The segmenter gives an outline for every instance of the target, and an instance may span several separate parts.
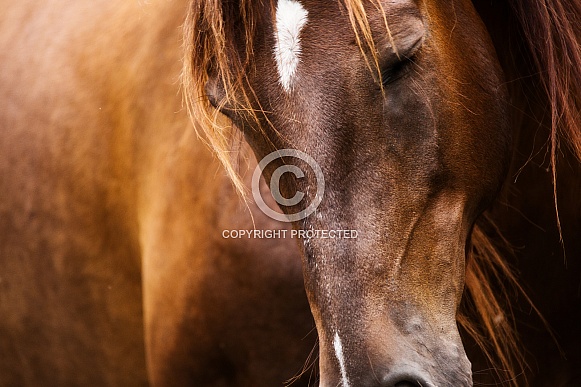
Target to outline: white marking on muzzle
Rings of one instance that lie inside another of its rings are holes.
[[[344,361],[342,344],[339,336],[336,331],[333,344],[334,346],[335,353],[339,363],[342,380],[342,387],[350,387],[349,380],[348,380]]]
[[[295,75],[297,66],[300,60],[301,47],[300,42],[300,33],[302,29],[307,22],[307,17],[308,13],[299,2],[292,0],[279,0],[277,5],[276,16],[275,47],[274,51],[279,77],[279,81],[287,93],[290,92]]]

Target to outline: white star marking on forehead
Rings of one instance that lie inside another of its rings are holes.
[[[277,5],[276,16],[275,47],[274,51],[280,83],[286,92],[290,92],[294,81],[301,51],[300,36],[301,31],[307,22],[307,17],[308,13],[298,1],[290,0],[279,0]]]

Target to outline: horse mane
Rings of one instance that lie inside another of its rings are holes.
[[[239,109],[259,123],[259,113],[251,108],[254,98],[244,90],[251,90],[244,75],[252,63],[252,50],[257,21],[265,2],[257,0],[192,0],[184,26],[184,42],[185,54],[182,80],[186,104],[197,131],[206,140],[224,166],[238,192],[244,194],[245,188],[232,161],[232,147],[236,139],[236,132],[207,98],[205,88],[210,77],[219,78],[225,97],[218,105],[228,104],[230,109]],[[581,52],[580,47],[581,3],[573,0],[508,0],[518,24],[522,48],[528,52],[542,89],[542,93],[551,114],[549,150],[554,187],[557,179],[557,157],[561,143],[567,144],[575,156],[581,161]],[[514,327],[514,319],[510,308],[511,294],[520,293],[529,301],[507,261],[511,249],[502,247],[502,236],[485,213],[475,224],[467,252],[465,292],[457,317],[458,324],[467,332],[484,353],[504,384],[517,386],[517,378],[526,365]],[[364,57],[372,72],[377,60],[364,5],[368,1],[381,8],[380,0],[339,0],[348,15]],[[244,37],[247,51],[241,53],[236,49],[235,36]],[[275,0],[265,0],[274,10]],[[555,205],[558,219],[558,209],[555,192]]]
[[[557,192],[557,157],[562,139],[576,157],[581,161],[581,2],[573,0],[511,0],[513,8],[522,29],[522,35],[529,51],[549,108],[551,120],[549,150],[553,182],[555,206],[558,227],[561,235],[561,226],[558,214]]]
[[[562,237],[557,198],[557,163],[562,144],[568,147],[573,156],[581,162],[581,3],[573,0],[508,0],[509,5],[518,24],[519,48],[526,52],[540,89],[539,93],[550,115],[548,151],[552,176],[555,213],[558,230]],[[525,292],[507,262],[507,258],[513,255],[510,245],[485,213],[477,222],[474,228],[467,262],[465,295],[458,319],[459,323],[484,351],[489,361],[497,370],[498,376],[507,384],[517,386],[518,371],[527,367],[513,326],[514,320],[510,307],[511,301],[510,294],[521,294],[549,330],[548,325]],[[519,75],[519,69],[515,67],[515,72]],[[524,130],[533,128],[520,128]]]

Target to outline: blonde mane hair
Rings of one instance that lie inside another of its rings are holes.
[[[243,113],[260,124],[260,111],[253,111],[251,101],[257,100],[245,90],[252,90],[244,75],[253,62],[253,42],[256,32],[259,2],[251,0],[226,1],[220,0],[193,0],[184,26],[185,40],[185,53],[183,79],[186,103],[196,128],[209,143],[239,192],[243,193],[245,188],[232,162],[232,146],[237,132],[209,102],[205,88],[210,77],[220,80],[226,98],[218,103]],[[581,59],[579,47],[580,4],[561,0],[510,0],[523,33],[523,42],[530,51],[552,114],[550,143],[549,144],[553,182],[557,180],[556,165],[560,139],[564,139],[581,161]],[[465,288],[463,301],[457,316],[458,323],[477,343],[505,383],[516,386],[518,377],[526,366],[514,326],[514,320],[510,306],[510,294],[519,293],[532,304],[519,284],[505,257],[510,251],[499,246],[492,240],[503,240],[491,221],[484,214],[473,229],[467,257]],[[340,0],[351,22],[357,42],[371,71],[379,71],[374,41],[371,34],[363,0]],[[242,33],[245,38],[246,50],[242,55],[236,50],[233,37]],[[368,0],[382,12],[380,0]],[[274,0],[267,2],[274,11]]]

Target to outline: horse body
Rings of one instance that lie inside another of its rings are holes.
[[[234,106],[220,106],[247,138],[241,170],[255,168],[252,152],[260,158],[272,150],[291,147],[308,151],[324,169],[328,187],[318,213],[294,228],[354,228],[361,238],[330,242],[313,239],[298,246],[293,239],[224,239],[221,230],[290,228],[267,217],[253,205],[244,206],[216,158],[194,134],[179,91],[182,23],[187,12],[186,1],[129,2],[120,6],[108,1],[50,1],[40,4],[32,1],[4,2],[0,32],[0,196],[0,385],[216,385],[279,385],[299,372],[313,347],[314,337],[308,335],[316,323],[320,344],[321,385],[455,385],[471,385],[470,368],[454,321],[464,288],[464,260],[473,224],[480,212],[497,198],[487,215],[497,227],[485,230],[493,237],[507,236],[525,285],[561,341],[566,361],[539,320],[528,317],[526,301],[515,312],[524,343],[530,350],[530,385],[574,385],[579,383],[580,341],[579,265],[580,171],[572,153],[564,153],[559,164],[558,199],[568,266],[560,266],[561,245],[552,202],[552,180],[543,149],[550,134],[542,123],[546,105],[514,97],[539,88],[526,81],[504,83],[503,76],[518,79],[503,28],[488,4],[464,1],[442,4],[399,1],[385,7],[393,41],[377,40],[410,56],[420,47],[414,72],[381,74],[392,79],[382,92],[360,45],[355,42],[347,11],[334,2],[300,1],[307,19],[300,24],[302,49],[299,64],[276,63],[276,6],[261,5],[255,20],[253,71],[246,73],[257,107],[283,135],[257,130],[255,122]],[[244,52],[245,38],[234,2],[192,2],[192,6],[230,4],[238,52]],[[219,77],[210,71],[207,84],[199,85],[217,106],[224,95]],[[465,345],[477,381],[487,367],[479,348]],[[384,19],[368,8],[373,37],[383,34]],[[398,62],[393,50],[380,51],[380,63],[387,68]],[[293,183],[283,178],[283,190],[293,193]],[[299,187],[309,193],[309,174]],[[308,373],[295,384],[309,384]]]
[[[152,383],[182,385],[185,379],[220,385],[279,384],[299,372],[314,343],[314,337],[303,339],[313,327],[304,292],[298,252],[284,241],[277,245],[223,240],[219,229],[252,228],[251,220],[210,151],[188,129],[192,126],[182,106],[179,90],[181,26],[186,10],[180,2],[127,3],[54,1],[41,4],[4,2],[1,28],[1,120],[0,289],[0,386],[35,385],[144,385],[147,379],[146,358]],[[240,300],[228,303],[235,294]]]
[[[52,379],[56,385],[69,382],[77,384],[145,381],[143,346],[134,333],[143,330],[140,302],[139,246],[135,226],[135,212],[130,205],[135,187],[120,183],[130,172],[124,157],[130,139],[128,129],[111,120],[118,107],[106,97],[116,86],[108,81],[108,73],[117,74],[114,63],[101,58],[112,51],[104,49],[115,40],[106,31],[106,19],[112,11],[96,5],[51,2],[40,8],[32,2],[16,5],[5,1],[2,28],[2,156],[2,303],[2,385],[40,384]],[[101,38],[90,32],[89,22],[101,24]],[[114,278],[107,267],[118,267]],[[116,325],[115,318],[125,323]]]

